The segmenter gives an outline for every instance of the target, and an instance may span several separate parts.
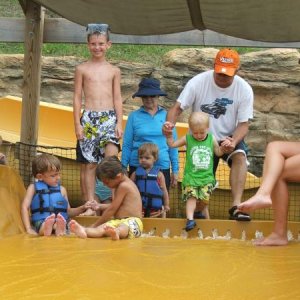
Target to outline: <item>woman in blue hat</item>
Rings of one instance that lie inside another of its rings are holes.
[[[137,92],[133,94],[132,98],[141,97],[143,105],[139,109],[134,111],[129,114],[123,138],[122,153],[122,164],[126,169],[129,165],[129,176],[134,172],[139,165],[138,150],[141,145],[145,143],[153,143],[157,145],[159,149],[159,157],[155,164],[163,173],[165,177],[167,188],[177,183],[178,173],[178,150],[169,148],[165,137],[162,132],[162,127],[166,119],[167,112],[165,109],[158,105],[159,97],[168,95],[161,89],[159,80],[152,78],[143,78],[139,84],[139,88]],[[176,131],[174,128],[173,134],[175,141],[177,138]],[[172,168],[172,172],[170,172],[170,165]]]

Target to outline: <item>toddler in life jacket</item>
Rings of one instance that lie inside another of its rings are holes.
[[[166,185],[165,180],[164,174],[156,167],[154,165],[158,158],[159,151],[157,146],[152,143],[144,143],[139,147],[138,152],[139,161],[140,165],[130,177],[136,184],[140,192],[142,199],[143,209],[143,213],[144,217],[166,217],[166,212],[170,210],[169,203],[169,197]]]
[[[64,235],[66,232],[66,227],[69,217],[73,217],[82,213],[87,209],[91,207],[91,203],[87,202],[83,205],[75,208],[71,208],[68,199],[66,189],[60,185],[60,176],[61,164],[58,158],[49,154],[41,154],[36,156],[32,163],[32,173],[35,179],[35,182],[29,185],[26,192],[25,197],[22,204],[21,211],[22,220],[25,228],[28,234],[50,236],[54,232],[58,236]]]

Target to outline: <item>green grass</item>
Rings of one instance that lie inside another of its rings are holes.
[[[113,60],[124,61],[142,63],[148,63],[156,65],[161,65],[163,55],[170,50],[178,48],[183,46],[142,45],[128,45],[114,44],[107,53],[107,60]],[[86,45],[82,44],[49,44],[44,44],[42,52],[43,56],[74,56],[84,58],[88,58],[90,55]],[[24,54],[24,43],[0,43],[0,54]]]
[[[161,66],[163,55],[172,50],[180,48],[189,48],[193,46],[163,45],[141,45],[119,44],[114,44],[107,53],[107,59],[112,60],[151,64],[157,66]],[[43,48],[42,52],[43,56],[74,56],[84,58],[89,58],[89,52],[85,44],[52,44],[48,43],[43,45]],[[0,43],[0,54],[24,54],[24,43]],[[248,52],[257,51],[257,48],[237,48],[237,50],[240,54]],[[195,47],[199,48],[199,46],[194,46]]]

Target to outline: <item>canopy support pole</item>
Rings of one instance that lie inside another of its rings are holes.
[[[26,18],[25,33],[24,66],[23,91],[21,125],[20,141],[27,144],[36,145],[38,136],[38,124],[39,108],[40,94],[41,72],[42,50],[44,23],[44,9],[39,5],[30,0],[26,2],[26,9],[25,14]],[[20,144],[20,160],[20,173],[26,186],[31,182],[31,163],[36,153],[35,146],[31,152],[30,148]]]

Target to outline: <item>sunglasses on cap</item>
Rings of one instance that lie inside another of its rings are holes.
[[[100,24],[95,23],[91,24],[88,24],[86,28],[86,31],[88,35],[90,35],[96,33],[107,35],[110,30],[110,28],[108,24]]]

